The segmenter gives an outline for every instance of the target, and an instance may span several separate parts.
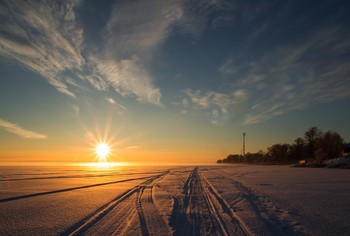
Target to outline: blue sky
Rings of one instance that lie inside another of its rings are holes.
[[[241,132],[247,132],[247,150],[254,152],[278,142],[291,142],[312,126],[339,132],[346,140],[350,141],[350,128],[346,124],[350,117],[350,63],[350,4],[346,1],[187,1],[182,0],[166,1],[0,1],[0,135],[3,160],[53,160],[46,157],[48,153],[57,150],[69,150],[63,160],[77,160],[88,152],[82,151],[92,136],[96,141],[103,132],[115,150],[115,161],[138,161],[151,155],[154,161],[172,161],[178,156],[177,161],[185,162],[193,155],[193,161],[211,162],[233,152],[241,152]],[[32,158],[35,153],[42,154],[42,158]]]

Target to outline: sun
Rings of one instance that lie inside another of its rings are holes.
[[[96,150],[95,150],[97,154],[101,161],[106,161],[106,158],[110,152],[110,147],[105,143],[99,143],[96,148]]]

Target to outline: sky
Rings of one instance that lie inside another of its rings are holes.
[[[337,131],[346,141],[350,143],[350,11],[350,3],[346,1],[292,1],[158,0],[118,0],[94,1],[90,0],[44,1],[32,1],[0,0],[0,162],[87,162],[96,161],[95,146],[102,141],[111,146],[110,161],[121,162],[196,163],[212,163],[232,153],[242,153],[242,133],[246,131],[246,152],[257,152],[277,143],[291,143],[309,128],[315,126],[324,131]]]

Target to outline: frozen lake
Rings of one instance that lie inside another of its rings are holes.
[[[287,166],[212,165],[214,166],[126,166],[102,167],[75,166],[53,167],[0,167],[0,235],[156,235],[350,235],[350,170],[332,169],[291,168]]]

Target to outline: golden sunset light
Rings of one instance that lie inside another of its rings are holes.
[[[229,235],[240,236],[263,235],[317,236],[349,235],[350,227],[350,0],[293,1],[265,0],[121,0],[98,1],[76,0],[0,0],[0,235],[136,235],[165,236]]]
[[[96,150],[95,150],[98,157],[99,157],[99,161],[106,162],[107,160],[107,156],[109,155],[110,151],[110,147],[105,143],[99,143],[96,148]]]

